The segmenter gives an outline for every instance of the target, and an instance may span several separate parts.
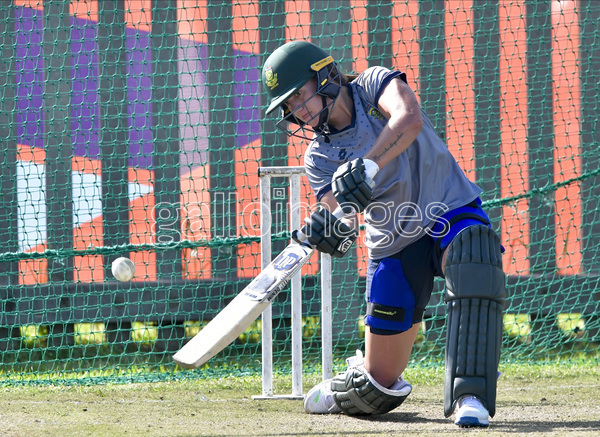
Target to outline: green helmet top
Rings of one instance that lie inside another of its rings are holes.
[[[294,41],[285,44],[276,49],[267,59],[262,69],[262,81],[266,89],[269,100],[269,106],[265,112],[269,114],[293,95],[312,78],[317,76],[317,72],[328,65],[334,63],[333,58],[316,45],[306,41]]]

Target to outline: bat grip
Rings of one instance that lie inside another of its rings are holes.
[[[300,230],[293,230],[292,235],[293,239],[301,243],[307,240],[307,236]],[[334,216],[338,219],[345,217],[346,215],[340,206],[338,206],[334,211],[332,214]],[[351,214],[353,213],[349,214],[347,215],[353,215]]]
[[[372,188],[375,186],[374,178],[379,169],[380,168],[367,167],[365,171],[368,179],[367,182]],[[300,230],[296,230],[292,232],[293,239],[301,243],[307,240],[307,236]],[[332,215],[338,219],[344,218],[346,215],[340,205],[333,211]],[[349,213],[348,216],[354,215],[353,213]]]

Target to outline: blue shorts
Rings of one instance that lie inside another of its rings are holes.
[[[491,227],[489,218],[481,206],[481,200],[478,198],[469,204],[444,213],[433,226],[431,232],[390,257],[374,260],[369,260],[366,281],[366,291],[367,313],[364,320],[373,334],[390,335],[408,331],[413,324],[421,322],[432,292],[435,276],[442,277],[441,262],[443,251],[461,231],[470,226],[484,224]]]

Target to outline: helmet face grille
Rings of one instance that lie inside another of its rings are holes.
[[[300,105],[292,111],[285,105],[285,101],[280,105],[281,111],[281,118],[276,122],[276,126],[288,135],[310,140],[314,139],[321,135],[325,135],[329,133],[329,129],[328,125],[331,109],[334,105],[341,88],[341,79],[339,69],[334,62],[320,69],[316,74],[318,83],[316,92],[309,97]],[[312,115],[305,106],[307,102],[320,95],[323,105],[322,110]],[[304,107],[308,113],[311,114],[311,118],[304,123],[294,115]],[[310,127],[310,122],[316,119],[320,120],[316,128]]]

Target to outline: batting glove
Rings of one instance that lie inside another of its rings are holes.
[[[367,207],[373,197],[373,191],[374,181],[366,175],[366,169],[369,168],[371,174],[376,174],[379,170],[379,166],[373,161],[368,159],[359,158],[341,165],[332,177],[332,192],[336,200],[346,214],[349,214],[353,212],[360,213]]]
[[[320,207],[308,217],[304,219],[305,224],[300,231],[306,236],[309,243],[318,250],[322,252],[327,253],[334,257],[339,258],[343,257],[348,251],[356,239],[358,234],[357,232],[331,214],[327,209]],[[293,233],[291,237],[300,242]]]

